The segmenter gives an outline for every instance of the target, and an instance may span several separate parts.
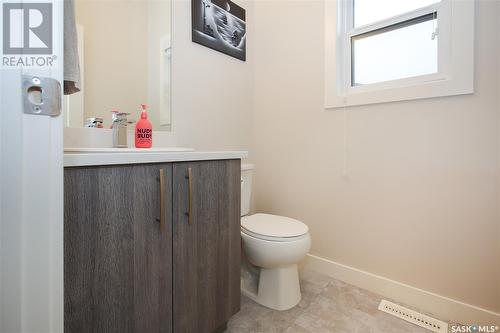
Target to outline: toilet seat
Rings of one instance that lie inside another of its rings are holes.
[[[303,235],[294,237],[288,237],[284,238],[268,236],[256,234],[244,229],[245,228],[241,228],[241,232],[246,235],[257,239],[266,241],[275,242],[283,242],[283,243],[287,242],[291,242],[301,240],[306,238],[310,235],[307,233]]]
[[[255,238],[265,240],[279,242],[287,242],[299,240],[305,237],[308,237],[308,226],[297,220],[291,218],[269,214],[256,214],[254,215],[242,217],[241,222],[241,231],[246,234]]]

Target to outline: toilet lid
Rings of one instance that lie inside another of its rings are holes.
[[[303,235],[307,233],[308,229],[307,225],[297,220],[291,218],[268,214],[255,214],[250,216],[246,216],[241,219],[241,227],[251,233],[269,237],[284,238],[295,237]]]

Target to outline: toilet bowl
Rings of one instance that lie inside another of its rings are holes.
[[[297,264],[303,259],[310,249],[311,239],[307,225],[295,219],[271,214],[260,214],[248,215],[251,191],[247,187],[251,186],[251,173],[253,166],[244,164],[242,168],[242,205],[241,234],[244,254],[248,260],[258,271],[258,281],[256,290],[251,290],[242,283],[242,293],[262,305],[277,310],[287,310],[298,304],[301,298]]]

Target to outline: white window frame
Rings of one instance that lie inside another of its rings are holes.
[[[473,93],[474,59],[474,0],[447,0],[394,17],[356,28],[353,27],[353,0],[340,0],[336,1],[326,0],[325,5],[325,108],[332,108],[398,101]],[[437,13],[438,25],[438,72],[430,74],[370,84],[351,86],[351,37],[414,19],[432,13]]]

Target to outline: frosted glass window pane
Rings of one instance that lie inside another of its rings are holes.
[[[421,8],[440,2],[440,0],[363,0],[354,0],[354,26],[357,27],[372,23],[405,13]]]
[[[363,35],[352,38],[352,44],[353,50],[352,54],[353,76],[352,85],[360,85],[393,80],[435,73],[438,69],[438,37],[432,40],[432,34],[437,24],[437,19],[430,20],[379,33]]]

